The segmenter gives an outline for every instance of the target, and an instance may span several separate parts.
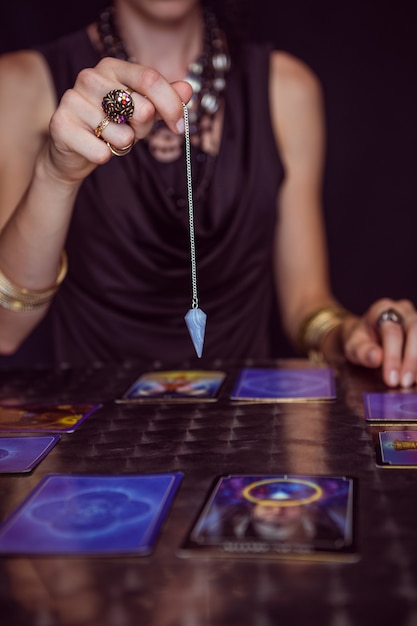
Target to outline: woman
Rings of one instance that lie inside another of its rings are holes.
[[[254,46],[237,46],[220,32],[213,13],[195,0],[114,0],[114,10],[103,11],[96,25],[41,50],[7,55],[0,62],[0,119],[3,148],[0,155],[0,352],[11,354],[47,313],[53,334],[55,359],[76,364],[132,358],[189,360],[194,350],[182,318],[190,307],[190,251],[186,180],[183,149],[184,115],[183,102],[188,103],[192,144],[192,160],[197,276],[201,307],[208,315],[203,354],[209,358],[267,357],[270,353],[269,326],[275,285],[284,327],[292,341],[306,351],[320,350],[328,360],[342,356],[359,365],[382,368],[384,381],[391,386],[415,384],[417,369],[417,316],[411,302],[377,301],[360,320],[340,307],[333,297],[329,285],[320,201],[324,142],[322,101],[319,84],[309,69],[288,54]],[[122,99],[129,109],[119,120],[114,110]],[[65,250],[70,265],[65,281]]]

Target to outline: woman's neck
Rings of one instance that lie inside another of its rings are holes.
[[[180,14],[163,17],[142,10],[139,4],[137,6],[124,0],[115,0],[115,19],[119,33],[129,56],[134,58],[140,64],[156,69],[170,81],[183,79],[186,74],[189,64],[202,53],[204,32],[202,11],[199,3],[194,4],[186,11]]]

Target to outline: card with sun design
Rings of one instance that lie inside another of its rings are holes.
[[[353,520],[353,479],[348,477],[269,475],[227,475],[219,478],[211,492],[205,505],[179,553],[184,556],[244,557],[248,558],[337,560],[356,559]]]

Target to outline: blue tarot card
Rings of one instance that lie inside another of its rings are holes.
[[[24,501],[0,527],[0,554],[72,555],[96,555],[147,554],[151,551],[162,523],[182,478],[180,473],[165,474],[101,476],[97,475],[47,475]]]
[[[331,368],[307,368],[305,369],[243,369],[240,373],[231,395],[231,400],[260,401],[268,402],[275,401],[292,401],[327,400],[336,398],[334,373]]]
[[[181,553],[185,555],[204,555],[237,557],[315,559],[338,559],[355,558],[353,511],[353,479],[342,476],[236,475],[229,475],[218,478],[197,520],[181,548]]]
[[[364,400],[365,418],[367,422],[384,423],[393,423],[397,422],[408,423],[417,422],[417,394],[413,393],[399,392],[383,392],[381,393],[364,393]]]
[[[71,404],[35,405],[20,404],[18,405],[0,405],[0,432],[72,432],[88,417],[102,405],[96,404],[90,404],[76,405]]]
[[[391,430],[389,431],[383,431],[379,433],[379,445],[378,464],[383,466],[400,467],[417,467],[417,430],[404,430],[398,431]]]
[[[171,371],[155,371],[142,374],[129,388],[117,402],[172,401],[192,402],[215,401],[221,386],[225,378],[225,373],[220,371],[190,370],[173,370]]]
[[[8,473],[29,472],[43,459],[56,444],[61,437],[58,435],[50,435],[48,436],[35,436],[13,437],[0,437],[0,473]]]

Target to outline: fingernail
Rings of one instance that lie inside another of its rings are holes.
[[[403,376],[401,382],[402,387],[411,387],[414,382],[414,376],[412,372],[406,372]]]
[[[178,132],[179,133],[183,133],[185,129],[184,119],[182,118],[181,118],[177,121],[176,126],[176,128]]]
[[[388,378],[390,386],[398,386],[399,382],[399,372],[396,370],[391,370],[391,371]]]

